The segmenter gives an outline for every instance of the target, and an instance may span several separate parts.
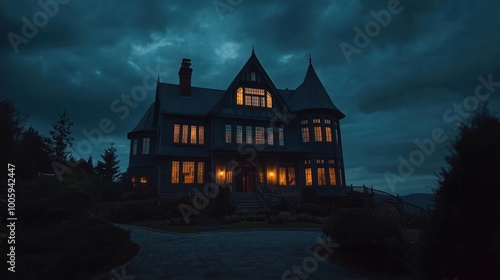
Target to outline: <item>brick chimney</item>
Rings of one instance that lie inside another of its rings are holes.
[[[191,59],[185,58],[183,58],[179,72],[178,71],[179,77],[179,86],[180,94],[184,96],[190,96],[191,94],[191,78],[193,69],[190,68],[191,64]]]

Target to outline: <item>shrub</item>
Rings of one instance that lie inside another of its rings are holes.
[[[313,188],[305,188],[301,190],[300,200],[300,204],[319,204],[320,202],[319,198],[318,197]]]
[[[305,213],[309,214],[313,216],[322,217],[328,216],[330,214],[328,210],[324,207],[318,205],[310,204],[302,204],[297,207],[296,212],[297,214],[301,214]]]
[[[216,198],[215,199],[213,209],[213,214],[217,217],[223,217],[230,214],[235,210],[231,201],[231,193],[229,188],[225,187],[226,188],[219,188],[219,192]]]
[[[405,251],[408,247],[408,243],[401,232],[400,228],[376,215],[370,214],[364,215],[362,209],[351,209],[344,211],[337,210],[323,228],[323,233],[342,245],[336,251],[345,255],[350,259],[356,259],[357,263],[367,268],[384,271],[401,270],[408,259]]]

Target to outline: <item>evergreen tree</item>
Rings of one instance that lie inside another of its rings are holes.
[[[110,147],[106,149],[101,157],[103,161],[98,161],[98,162],[95,168],[96,174],[100,177],[103,182],[112,182],[119,178],[119,161],[117,157],[117,150],[114,143],[111,143]]]
[[[424,248],[421,259],[427,279],[482,279],[495,274],[494,270],[500,265],[500,179],[500,121],[489,113],[485,108],[473,117],[470,124],[461,127],[458,139],[454,142],[451,155],[445,158],[449,166],[441,171],[439,182],[439,187],[435,192],[436,207],[431,219],[430,229],[424,231],[423,240]]]
[[[2,97],[0,100],[0,149],[0,154],[2,166],[6,166],[9,163],[17,164],[17,156],[19,149],[18,145],[22,135],[24,125],[28,117],[28,115],[21,110],[15,107],[14,102],[8,98]]]
[[[57,122],[53,124],[53,128],[50,132],[51,137],[50,140],[50,144],[51,156],[52,160],[57,161],[61,163],[65,161],[70,160],[72,157],[71,153],[72,149],[73,137],[71,137],[73,124],[68,117],[65,110]]]
[[[37,176],[38,172],[47,173],[51,172],[50,160],[48,142],[47,138],[39,134],[37,130],[30,126],[23,134],[19,144],[20,150],[19,155],[19,175],[23,177],[30,177]]]

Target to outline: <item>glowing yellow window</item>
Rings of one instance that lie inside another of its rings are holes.
[[[305,174],[306,186],[312,186],[312,172],[311,168],[305,168]]]
[[[237,89],[237,93],[236,98],[237,105],[243,105],[243,87],[242,89],[241,87]]]
[[[335,168],[331,167],[329,167],[329,173],[330,185],[334,186],[338,184],[336,182],[336,178],[335,174],[336,176]]]
[[[180,175],[179,170],[179,161],[173,161],[172,164],[172,183],[174,184],[179,183],[179,179]]]
[[[272,108],[272,97],[270,93],[268,91],[267,93],[267,97],[266,95],[267,99],[267,108]]]
[[[143,183],[147,183],[148,182],[147,178],[143,176],[143,177],[140,178],[140,182]]]

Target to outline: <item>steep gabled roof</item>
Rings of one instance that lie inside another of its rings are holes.
[[[283,98],[279,91],[274,84],[258,59],[252,47],[252,52],[250,57],[240,71],[233,80],[226,90],[226,94],[232,94],[235,92],[238,85],[244,78],[245,73],[253,66],[255,66],[257,70],[262,76],[264,80],[264,83],[268,85],[271,93],[275,93],[274,97],[282,104],[286,107],[287,105],[286,101]],[[214,112],[219,111],[222,105],[223,101],[222,98],[214,108]]]
[[[150,106],[137,125],[130,133],[143,132],[155,132],[154,119],[154,108],[155,103],[153,102]]]
[[[191,87],[191,96],[182,96],[179,92],[179,85],[159,83],[158,95],[160,104],[159,108],[162,114],[167,114],[189,116],[203,116],[207,115],[221,98],[225,91],[220,90],[196,87]]]
[[[289,94],[288,103],[292,111],[292,112],[297,111],[309,109],[330,109],[335,111],[335,113],[339,119],[346,117],[333,103],[330,97],[316,73],[311,63],[309,65],[307,72],[303,82],[296,90]]]

